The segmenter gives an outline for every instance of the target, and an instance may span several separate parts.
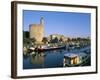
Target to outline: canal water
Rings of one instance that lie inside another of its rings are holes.
[[[59,50],[48,51],[39,53],[37,52],[33,52],[28,55],[24,55],[23,58],[23,69],[32,69],[47,68],[56,68],[63,67],[63,62],[64,54],[66,54],[71,52],[72,53],[76,53],[81,52],[89,48],[90,47],[86,47],[81,49],[76,49],[69,51],[65,49]],[[89,66],[90,64],[90,60],[88,64]],[[89,54],[90,56],[90,53]],[[87,64],[86,65],[87,67]]]

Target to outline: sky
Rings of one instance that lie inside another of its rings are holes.
[[[24,31],[29,31],[29,25],[32,24],[39,24],[40,22],[40,18],[43,17],[44,21],[44,30],[45,36],[47,36],[51,34],[61,34],[65,36],[72,37],[86,37],[90,36],[91,30],[90,32],[91,28],[91,14],[89,13],[83,13],[75,12],[77,13],[73,12],[61,12],[45,11],[41,11],[27,10],[23,10],[23,27]]]

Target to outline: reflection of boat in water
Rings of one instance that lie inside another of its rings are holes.
[[[77,53],[69,53],[64,55],[63,64],[63,66],[73,67],[76,66],[80,66],[85,65],[89,62],[90,64],[89,60],[90,62],[90,54],[88,54],[80,52],[81,53],[75,54]]]
[[[36,49],[34,47],[30,47],[28,50],[28,53],[30,53],[34,51]]]
[[[66,46],[58,46],[56,47],[48,47],[40,48],[36,48],[35,51],[41,52],[46,51],[57,50],[62,49],[66,49]]]

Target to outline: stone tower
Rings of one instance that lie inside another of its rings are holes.
[[[43,17],[41,17],[40,22],[39,24],[30,24],[29,27],[30,38],[35,38],[37,42],[42,42],[43,36],[44,38],[44,24]]]

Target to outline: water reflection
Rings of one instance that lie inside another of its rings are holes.
[[[52,51],[44,52],[39,53],[37,52],[33,54],[30,53],[29,57],[28,55],[27,58],[24,56],[23,64],[23,68],[26,69],[39,68],[47,68],[58,67],[62,67],[63,66],[62,61],[63,63],[63,53],[61,53],[65,50],[56,50]]]
[[[30,63],[33,64],[43,64],[44,62],[44,58],[45,56],[44,55],[46,54],[42,53],[37,53],[30,56]]]
[[[63,63],[64,55],[69,53],[70,52],[67,50],[61,49],[63,50],[56,50],[44,52],[33,52],[23,56],[23,69],[29,69],[44,68],[52,68],[63,67]],[[71,53],[75,53],[76,54],[78,52],[83,52],[83,51],[87,50],[87,49],[90,50],[90,47],[89,49],[88,48],[84,48],[83,50],[83,48],[79,50],[74,50],[70,51]],[[89,53],[91,52],[87,52]]]

